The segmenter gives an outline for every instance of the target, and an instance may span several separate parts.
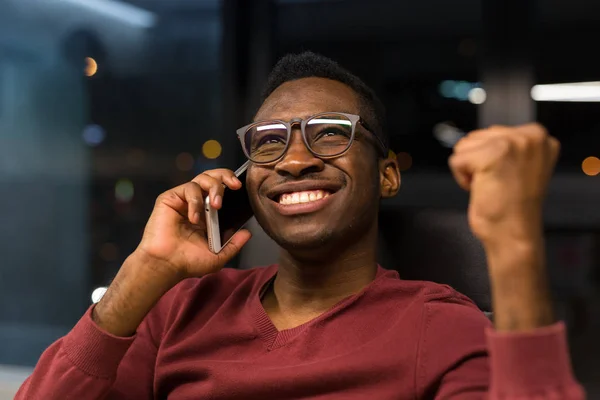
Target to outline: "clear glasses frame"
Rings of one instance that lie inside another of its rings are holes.
[[[360,123],[376,140],[376,146],[381,153],[385,153],[385,146],[379,137],[373,134],[371,130],[367,127],[361,117],[353,114],[336,112],[326,112],[313,115],[306,118],[294,118],[289,121],[275,120],[267,120],[257,121],[240,128],[236,131],[244,153],[249,160],[257,164],[268,164],[276,162],[283,158],[289,149],[292,130],[293,126],[299,124],[303,141],[307,149],[315,156],[322,159],[330,159],[338,157],[347,152],[353,144],[356,134],[356,126]],[[351,134],[347,146],[334,154],[321,154],[315,151],[310,145],[306,135],[306,127],[310,121],[325,116],[337,116],[346,118],[351,124]],[[249,152],[245,142],[246,140],[246,133],[253,128],[264,124],[276,124],[285,126],[287,130],[287,136],[285,146],[279,156],[267,161],[263,160],[259,161],[254,159]]]

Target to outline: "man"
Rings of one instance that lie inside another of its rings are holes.
[[[387,158],[387,140],[383,132],[382,106],[369,88],[331,60],[308,53],[282,59],[272,73],[263,102],[252,124],[238,131],[246,155],[251,159],[246,184],[258,222],[282,248],[279,265],[244,271],[220,268],[251,238],[247,231],[238,232],[219,255],[207,250],[202,200],[207,193],[213,206],[220,208],[224,185],[237,190],[242,185],[230,170],[209,170],[183,185],[163,193],[157,201],[138,249],[127,259],[102,300],[85,314],[72,331],[45,351],[31,377],[23,385],[16,399],[297,399],[306,398],[335,399],[583,399],[584,393],[572,375],[563,324],[553,320],[545,273],[541,210],[544,195],[560,146],[541,126],[495,127],[471,133],[456,146],[449,164],[459,185],[470,192],[469,224],[486,249],[492,286],[496,329],[468,298],[441,284],[405,281],[376,264],[377,217],[379,200],[397,194],[401,180],[395,160]]]

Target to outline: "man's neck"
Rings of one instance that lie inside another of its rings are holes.
[[[298,325],[316,317],[326,311],[345,298],[359,292],[375,278],[377,271],[375,240],[366,240],[358,246],[353,246],[339,253],[334,257],[328,258],[321,261],[297,258],[287,251],[282,251],[277,275],[271,287],[266,290],[262,301],[264,308],[278,328],[289,328]]]

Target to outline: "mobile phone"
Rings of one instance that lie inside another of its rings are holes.
[[[209,196],[206,197],[204,201],[209,249],[214,253],[219,253],[235,233],[241,229],[253,216],[253,211],[250,204],[245,182],[246,180],[246,172],[249,164],[249,160],[234,172],[236,176],[242,183],[242,187],[237,190],[232,190],[225,186],[221,209],[218,211],[211,206]]]

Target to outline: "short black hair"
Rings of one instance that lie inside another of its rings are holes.
[[[288,54],[279,60],[268,77],[261,99],[263,103],[278,87],[287,82],[303,78],[314,77],[330,79],[346,84],[358,95],[361,118],[365,121],[368,127],[382,142],[384,146],[385,158],[389,149],[389,139],[385,131],[385,107],[373,90],[360,79],[331,59],[313,52],[308,51],[298,54]]]

